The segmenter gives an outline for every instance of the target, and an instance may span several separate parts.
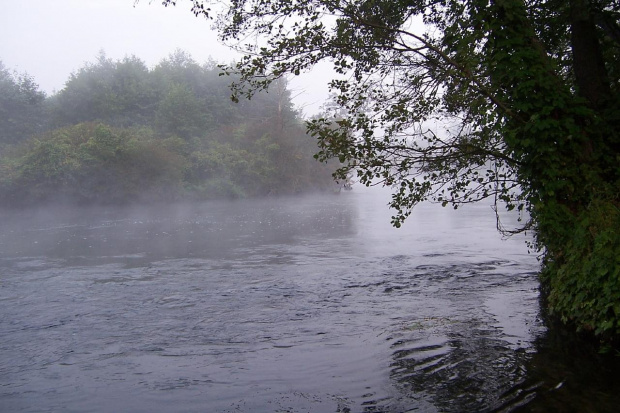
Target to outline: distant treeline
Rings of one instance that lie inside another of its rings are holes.
[[[306,135],[302,119],[292,104],[291,95],[284,81],[272,85],[269,91],[257,94],[253,99],[234,103],[230,99],[230,78],[220,75],[220,71],[214,63],[198,64],[185,52],[177,51],[151,69],[140,58],[128,57],[114,62],[101,53],[95,63],[86,65],[71,75],[62,90],[47,98],[32,77],[12,73],[0,61],[0,205],[23,205],[59,200],[84,203],[121,203],[145,200],[203,199],[223,197],[245,197],[291,193],[330,188],[332,168],[313,159],[317,146],[313,139]]]

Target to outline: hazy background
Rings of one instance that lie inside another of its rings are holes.
[[[117,60],[129,55],[136,55],[151,68],[178,48],[189,52],[199,64],[211,59],[221,63],[228,63],[238,58],[239,54],[218,42],[215,31],[211,29],[211,23],[204,18],[195,16],[190,12],[191,4],[188,0],[179,0],[176,7],[164,7],[159,0],[141,0],[136,5],[134,0],[0,0],[1,9],[0,18],[0,58],[8,69],[26,72],[33,76],[42,89],[49,94],[62,89],[69,75],[88,62],[93,62],[102,49],[110,59]],[[296,105],[303,108],[305,114],[315,114],[327,96],[327,83],[331,72],[324,65],[309,74],[304,74],[290,81]]]

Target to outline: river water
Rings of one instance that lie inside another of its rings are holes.
[[[528,253],[524,235],[504,240],[495,230],[495,217],[488,204],[469,205],[457,211],[433,205],[420,205],[401,229],[391,228],[386,191],[355,187],[353,191],[332,195],[117,208],[46,209],[3,212],[0,224],[0,412],[347,412],[614,411],[620,404],[619,357],[599,355],[547,329],[540,318],[536,255]]]

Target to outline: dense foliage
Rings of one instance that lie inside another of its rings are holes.
[[[620,336],[620,250],[618,209],[620,202],[620,4],[611,0],[234,0],[229,3],[193,0],[193,12],[213,19],[222,39],[248,52],[244,58],[227,70],[241,77],[236,87],[237,96],[250,95],[289,73],[297,74],[324,60],[332,61],[337,76],[330,84],[337,97],[337,110],[309,123],[310,132],[319,139],[321,160],[336,156],[344,165],[338,173],[341,177],[353,170],[366,185],[381,182],[393,186],[394,225],[400,226],[416,203],[427,200],[453,206],[485,199],[522,212],[527,221],[522,229],[534,229],[543,260],[542,283],[551,312],[579,329],[609,336]]]
[[[33,134],[42,130],[46,121],[44,103],[46,96],[39,89],[33,78],[25,74],[18,74],[10,72],[0,60],[0,145],[8,143],[16,143],[23,140]]]
[[[63,89],[47,99],[30,77],[12,75],[5,70],[0,71],[2,122],[0,126],[0,203],[4,205],[34,204],[46,201],[67,201],[85,203],[114,203],[144,200],[168,200],[192,198],[242,197],[292,193],[332,188],[331,170],[312,159],[318,149],[314,140],[308,137],[298,114],[294,109],[284,79],[251,101],[231,102],[228,78],[219,76],[220,70],[212,63],[200,65],[184,52],[178,50],[151,70],[136,56],[114,61],[101,54],[94,64],[88,64],[70,76]]]

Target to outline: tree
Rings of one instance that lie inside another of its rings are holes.
[[[25,143],[20,149],[21,155],[15,159],[0,159],[0,169],[4,169],[9,178],[0,180],[0,206],[38,204],[45,202],[69,202],[106,204],[131,202],[143,199],[166,200],[173,199],[179,191],[185,167],[185,159],[169,146],[175,142],[155,138],[149,129],[120,129],[97,123],[83,123],[47,132]]]
[[[103,51],[98,55],[96,63],[87,64],[71,75],[65,86],[58,94],[53,97],[53,118],[56,126],[63,126],[97,120],[116,126],[130,126],[147,124],[156,108],[156,97],[149,70],[143,61],[134,56],[128,57],[118,61],[114,61],[106,56]]]
[[[341,178],[353,170],[366,186],[381,183],[393,186],[394,225],[400,226],[417,203],[428,200],[455,206],[485,199],[519,210],[529,217],[521,230],[533,229],[543,258],[542,284],[550,310],[571,325],[599,334],[620,335],[620,244],[617,230],[620,226],[620,29],[620,4],[611,0],[233,0],[227,7],[216,1],[192,0],[192,12],[215,20],[221,39],[247,52],[243,58],[226,70],[240,77],[234,85],[235,96],[249,96],[288,74],[297,74],[324,60],[331,61],[338,76],[330,84],[344,117],[326,116],[309,122],[309,130],[320,142],[319,160],[338,158],[344,165],[337,173]],[[166,6],[177,3],[173,0],[162,0]]]
[[[156,114],[158,129],[166,134],[176,135],[187,140],[199,134],[204,134],[204,127],[206,124],[206,114],[204,108],[191,90],[184,84],[173,83],[169,86],[169,90],[161,100]]]
[[[0,60],[0,144],[15,144],[23,141],[33,134],[41,131],[46,122],[44,103],[46,97],[32,77],[27,74],[21,74],[11,73]]]

